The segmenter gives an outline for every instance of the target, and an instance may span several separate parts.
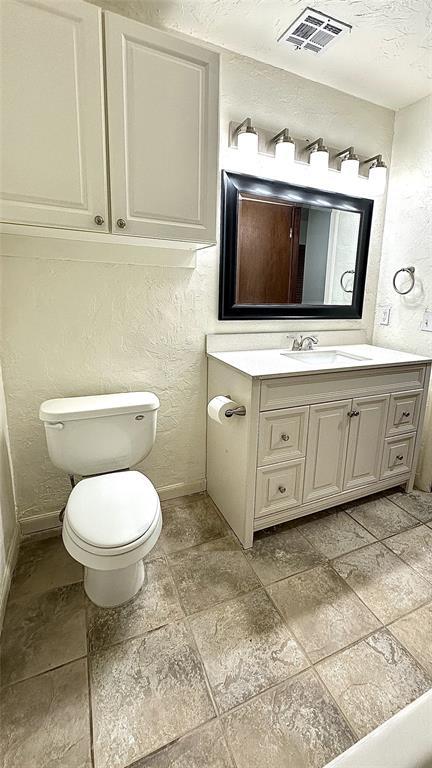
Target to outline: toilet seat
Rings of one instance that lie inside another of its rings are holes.
[[[150,480],[138,471],[124,471],[87,478],[77,484],[70,494],[65,514],[70,532],[74,539],[93,549],[106,550],[113,554],[116,549],[124,551],[144,536],[153,527],[159,506],[159,499],[156,491]]]
[[[158,494],[149,479],[135,470],[115,473],[86,478],[79,482],[72,491],[65,510],[62,535],[65,546],[71,556],[88,568],[106,571],[124,568],[142,559],[154,546],[160,534],[162,523],[162,516]]]

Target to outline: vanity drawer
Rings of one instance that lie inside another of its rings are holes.
[[[274,463],[300,458],[305,456],[306,449],[309,407],[308,406],[265,412],[260,414],[258,454],[258,467]]]
[[[260,396],[260,411],[266,411],[315,403],[335,401],[344,399],[392,393],[404,393],[423,390],[425,371],[425,366],[417,365],[410,366],[386,367],[378,369],[346,371],[304,375],[275,378],[262,381]]]
[[[395,475],[407,473],[411,469],[416,436],[416,434],[397,436],[385,439],[381,474],[381,479],[389,478]]]
[[[389,409],[387,425],[387,435],[390,436],[412,431],[416,429],[418,424],[422,395],[422,391],[410,391],[391,395]]]
[[[304,458],[257,469],[255,512],[255,518],[263,517],[274,512],[300,506],[302,495],[304,472]]]

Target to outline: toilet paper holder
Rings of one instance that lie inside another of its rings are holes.
[[[228,409],[226,410],[225,415],[226,418],[230,418],[235,415],[238,416],[245,416],[246,414],[246,410],[245,406],[237,406],[239,407]],[[229,399],[231,399],[231,395],[224,395]]]

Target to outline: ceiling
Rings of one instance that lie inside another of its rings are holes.
[[[389,108],[396,109],[406,106],[429,94],[432,90],[432,0],[92,0],[119,12],[132,16],[155,26],[171,28],[287,70]],[[314,8],[352,25],[352,32],[336,42],[329,50],[317,55],[291,49],[287,44],[278,43],[277,39],[308,4]]]

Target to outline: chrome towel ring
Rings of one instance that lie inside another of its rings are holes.
[[[353,293],[353,289],[349,289],[344,286],[343,279],[347,274],[355,274],[355,270],[345,270],[347,271],[343,272],[340,278],[340,285],[343,291],[347,293]]]
[[[394,289],[397,293],[401,295],[405,295],[409,293],[413,290],[415,282],[415,266],[410,266],[397,270],[393,277],[393,285]],[[411,283],[407,290],[401,290],[397,287],[396,282],[397,277],[401,272],[406,272],[410,275],[411,279]]]

